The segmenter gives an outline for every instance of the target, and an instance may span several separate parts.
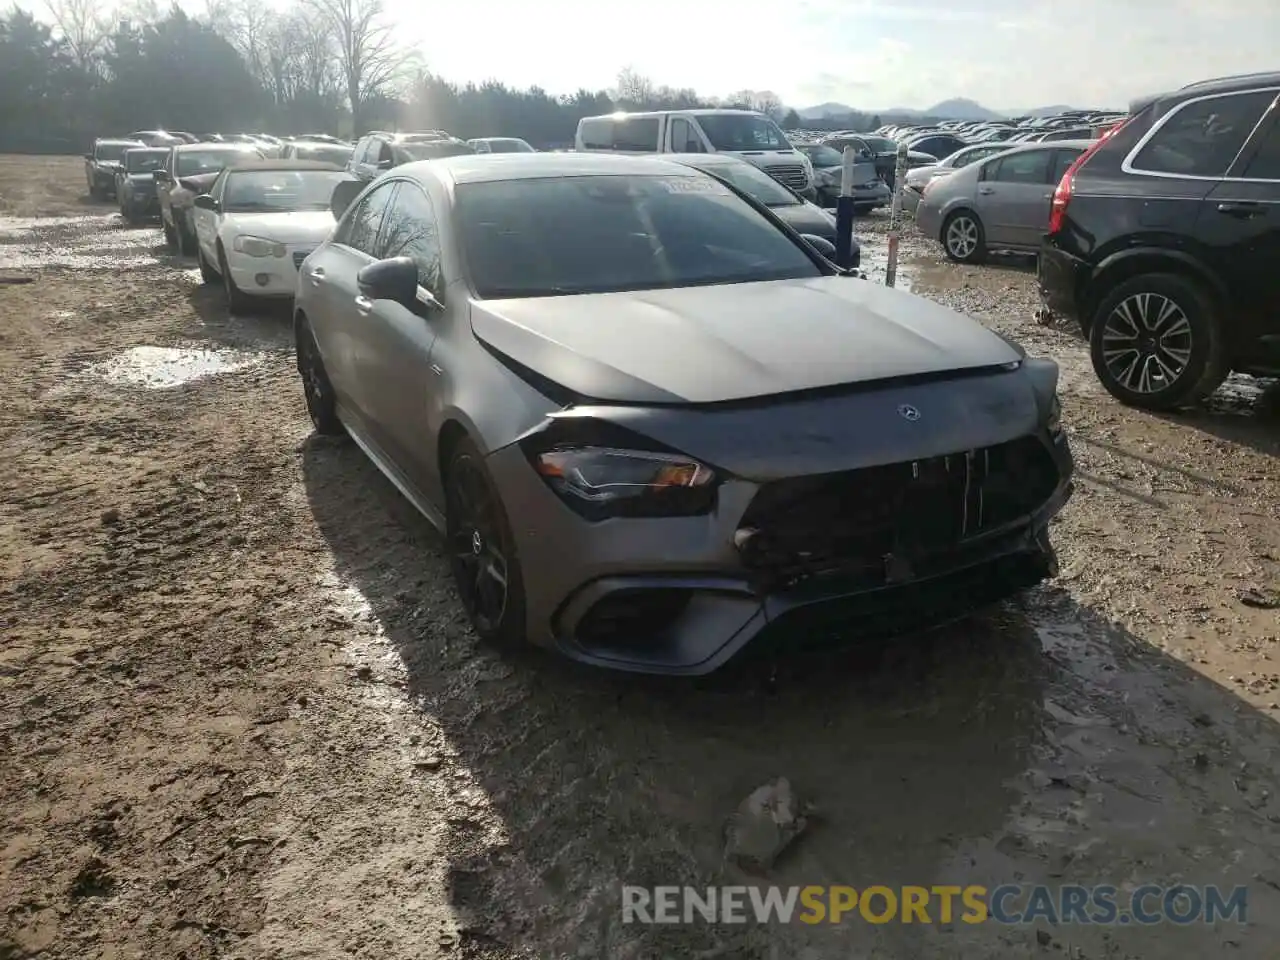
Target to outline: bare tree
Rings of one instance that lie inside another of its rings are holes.
[[[338,64],[352,116],[353,134],[361,134],[361,109],[373,99],[386,94],[391,86],[404,75],[413,56],[397,43],[391,26],[384,16],[381,0],[308,0],[328,29],[336,48]]]
[[[630,67],[625,67],[618,75],[614,99],[618,104],[631,108],[645,108],[651,106],[655,99],[655,87],[651,80]]]
[[[779,96],[771,91],[740,90],[726,99],[726,104],[739,109],[751,110],[767,115],[776,121],[784,115],[785,109]]]
[[[87,73],[97,73],[97,56],[102,52],[110,31],[109,19],[101,13],[102,5],[92,0],[45,0],[49,13],[78,66]]]

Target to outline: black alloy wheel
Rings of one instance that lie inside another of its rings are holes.
[[[305,400],[310,418],[317,433],[327,436],[340,436],[346,432],[336,412],[336,398],[310,327],[304,321],[299,324],[296,346],[298,368],[303,382]]]

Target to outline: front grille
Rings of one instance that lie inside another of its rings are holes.
[[[851,471],[787,479],[765,485],[755,496],[740,525],[739,542],[744,562],[766,590],[789,586],[811,577],[840,574],[870,588],[945,569],[967,551],[967,542],[1005,526],[1035,511],[1051,497],[1058,483],[1058,470],[1047,448],[1034,436],[999,445],[942,456]]]
[[[801,190],[808,187],[808,178],[803,165],[770,165],[764,169],[768,174],[781,183],[793,189]]]

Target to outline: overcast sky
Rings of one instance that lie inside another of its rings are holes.
[[[741,89],[772,89],[789,105],[803,107],[831,100],[861,108],[924,107],[951,97],[967,97],[994,109],[1020,109],[1060,103],[1082,106],[1126,106],[1131,98],[1201,78],[1280,67],[1280,0],[750,0],[471,0],[467,2],[382,1],[405,39],[420,48],[427,68],[455,81],[495,79],[519,86],[537,84],[555,93],[612,87],[619,70],[628,65],[657,82],[719,96]],[[202,9],[201,0],[182,0],[192,12]],[[36,9],[40,0],[24,0],[24,5]]]

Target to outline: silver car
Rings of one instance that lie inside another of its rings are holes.
[[[932,180],[948,175],[968,165],[1006,151],[1011,148],[1001,143],[989,144],[985,143],[965,147],[940,160],[937,164],[924,166],[909,170],[905,179],[902,201],[903,209],[913,216],[926,187]]]
[[[1047,526],[1071,492],[1072,460],[1059,420],[1056,363],[1037,359],[963,315],[908,293],[848,277],[731,185],[685,165],[651,157],[546,153],[454,157],[399,166],[367,186],[335,189],[336,231],[303,262],[293,321],[308,411],[319,433],[348,435],[441,532],[464,608],[480,637],[503,646],[534,642],[598,666],[670,674],[705,674],[763,636],[812,638],[824,625],[864,634],[932,625],[1036,583],[1057,570]]]
[[[1048,223],[1052,198],[1056,185],[1072,162],[1093,143],[1089,141],[1068,141],[1012,147],[993,157],[929,182],[916,209],[916,223],[921,232],[941,242],[949,259],[964,263],[978,263],[992,250],[1037,253]]]

